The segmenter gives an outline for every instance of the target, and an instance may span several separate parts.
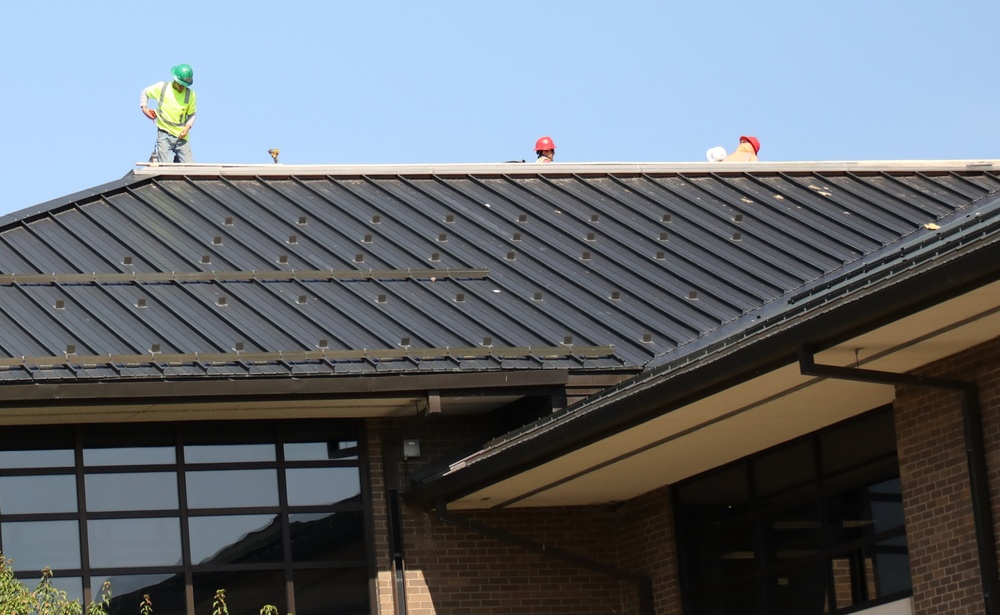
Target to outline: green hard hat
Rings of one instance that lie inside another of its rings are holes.
[[[186,87],[193,85],[193,70],[189,64],[180,64],[172,67],[171,71],[174,81],[179,84]]]

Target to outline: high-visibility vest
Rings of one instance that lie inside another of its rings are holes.
[[[191,88],[185,88],[179,92],[172,87],[172,82],[165,81],[154,84],[145,89],[145,95],[158,101],[156,124],[158,128],[176,137],[180,135],[181,130],[187,122],[196,112],[196,94]]]

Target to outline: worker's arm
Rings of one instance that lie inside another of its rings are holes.
[[[184,126],[179,134],[180,138],[186,138],[188,133],[195,123],[196,115],[194,112],[189,117]]]
[[[140,108],[143,114],[148,118],[152,120],[155,120],[157,116],[156,111],[148,108],[147,104],[150,97],[149,90],[156,87],[155,86],[151,86],[143,90],[140,95]]]

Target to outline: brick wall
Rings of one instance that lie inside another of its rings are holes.
[[[910,387],[897,390],[896,413],[897,438],[914,592],[914,610],[921,615],[963,615],[983,612],[983,602],[969,484],[959,395],[955,392]],[[975,381],[979,387],[993,510],[1000,499],[1000,342],[999,338],[968,351],[924,367],[917,374]]]
[[[616,539],[619,566],[630,571],[648,576],[652,581],[655,613],[665,615],[678,615],[682,613],[679,590],[677,552],[670,488],[662,488],[634,499],[622,505],[616,512]],[[627,614],[639,613],[635,591],[625,586],[622,595],[624,609],[620,612]]]

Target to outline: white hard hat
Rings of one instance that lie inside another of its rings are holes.
[[[727,153],[724,147],[720,146],[716,146],[709,149],[706,153],[706,157],[709,162],[718,162],[722,161],[727,157]]]

